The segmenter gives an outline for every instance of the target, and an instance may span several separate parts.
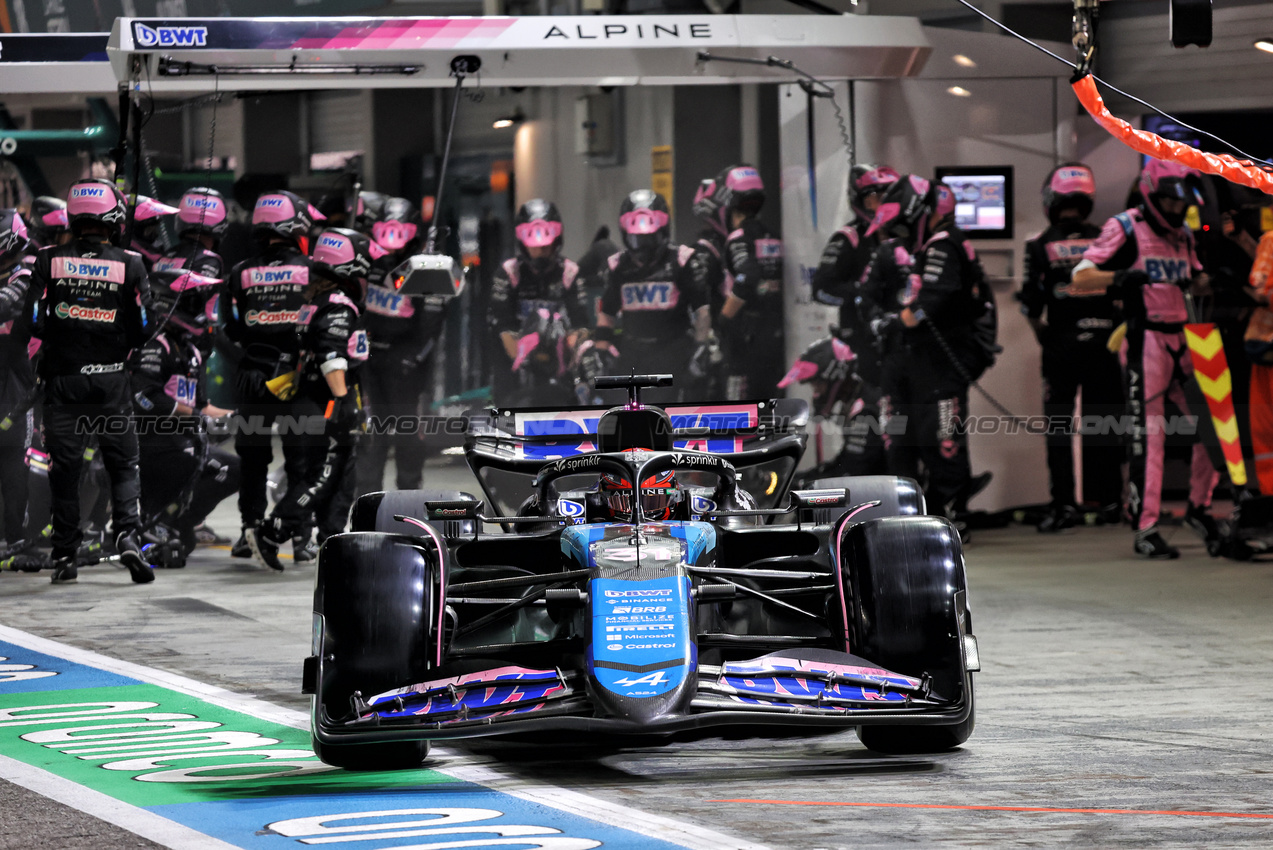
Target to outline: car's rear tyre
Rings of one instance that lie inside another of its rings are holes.
[[[326,540],[320,549],[314,607],[321,629],[319,674],[315,695],[315,722],[337,721],[350,715],[355,691],[365,699],[391,689],[426,680],[439,655],[439,635],[444,617],[439,600],[440,578],[445,566],[433,543],[401,535],[367,532],[336,535]],[[374,770],[394,769],[417,766],[427,753],[427,742],[415,741],[337,744],[315,740],[315,753],[326,763],[351,769]]]
[[[961,722],[935,726],[862,726],[858,736],[867,747],[882,752],[934,752],[952,749],[968,739],[975,724],[971,675],[965,671],[961,634],[970,630],[962,547],[956,528],[945,518],[925,516],[880,518],[849,527],[841,555],[852,652],[892,671],[916,677],[931,675],[934,695],[968,705],[969,715]]]
[[[926,513],[926,506],[922,490],[915,480],[907,477],[882,475],[823,478],[813,481],[808,489],[849,489],[851,507],[878,500],[880,505],[867,508],[853,517],[855,521],[862,522],[872,519],[896,516],[918,516]],[[814,520],[819,523],[836,522],[846,509],[818,509]]]
[[[351,531],[376,531],[425,537],[426,532],[415,525],[395,520],[394,515],[408,516],[423,520],[425,516],[425,502],[440,501],[474,500],[471,494],[456,490],[425,490],[381,491],[364,494],[356,500],[351,512]],[[471,537],[475,531],[475,523],[471,520],[429,521],[447,540]]]

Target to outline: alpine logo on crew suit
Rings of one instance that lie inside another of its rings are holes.
[[[674,309],[679,303],[679,291],[673,282],[665,281],[648,281],[623,284],[621,290],[624,311],[660,311]]]

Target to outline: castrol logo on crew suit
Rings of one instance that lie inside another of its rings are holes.
[[[283,310],[248,310],[245,317],[246,325],[256,325],[272,326],[298,323],[302,311],[281,309]]]
[[[679,304],[679,289],[671,281],[649,281],[623,284],[621,288],[623,311],[661,311],[674,309]]]
[[[114,309],[107,309],[72,305],[62,302],[55,306],[55,314],[61,319],[73,319],[85,321],[109,323],[114,322],[118,311]]]

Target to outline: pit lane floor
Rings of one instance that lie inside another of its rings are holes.
[[[1273,605],[1273,565],[1213,561],[1186,530],[1174,535],[1185,556],[1174,563],[1136,560],[1127,529],[1090,528],[1055,537],[1014,528],[980,533],[966,550],[975,633],[979,636],[984,671],[977,678],[978,728],[963,750],[940,756],[883,757],[863,749],[853,734],[692,742],[602,751],[584,741],[541,746],[488,742],[449,748],[437,763],[456,759],[490,765],[526,788],[544,783],[777,848],[893,847],[919,843],[938,846],[1219,847],[1273,846],[1273,637],[1268,613]],[[44,574],[0,574],[0,624],[296,709],[307,708],[298,690],[301,659],[309,653],[312,564],[272,575],[219,549],[199,550],[186,570],[161,572],[153,584],[134,587],[124,572],[105,566],[83,569],[79,585],[53,588]],[[147,847],[156,845],[20,787],[0,782],[0,846]],[[429,468],[428,486],[470,487],[468,472],[457,465]],[[231,501],[214,514],[212,525],[227,534],[238,525]]]

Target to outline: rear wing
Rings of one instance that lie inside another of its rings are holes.
[[[467,446],[502,458],[543,462],[595,451],[599,418],[613,406],[590,406],[566,408],[488,409],[483,415],[470,415]],[[729,454],[743,451],[791,434],[804,434],[809,415],[808,403],[798,399],[772,399],[768,400],[698,404],[676,404],[663,407],[672,422],[674,448]]]
[[[784,498],[807,442],[808,403],[797,398],[756,401],[669,405],[663,408],[672,422],[674,448],[709,452],[724,458],[737,466],[743,485],[762,508],[772,507]],[[596,451],[598,420],[611,406],[564,408],[490,409],[469,416],[469,430],[465,445],[465,456],[488,501],[506,516],[528,509],[532,478],[545,463]],[[535,509],[536,514],[551,507],[546,504]]]

